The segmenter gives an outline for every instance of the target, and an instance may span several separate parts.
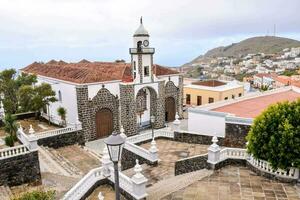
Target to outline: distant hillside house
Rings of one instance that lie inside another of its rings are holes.
[[[34,63],[20,70],[26,73],[37,74],[38,78],[38,83],[49,83],[56,92],[58,101],[50,105],[49,108],[44,110],[53,122],[60,120],[56,109],[61,106],[67,109],[67,123],[74,123],[78,119],[82,122],[84,138],[86,141],[106,137],[114,131],[119,131],[121,125],[123,126],[127,135],[137,134],[139,128],[149,126],[150,122],[150,116],[155,116],[154,128],[163,128],[166,122],[174,120],[176,111],[181,118],[182,114],[183,76],[178,72],[168,68],[153,63],[153,56],[155,49],[149,47],[149,34],[144,27],[141,20],[140,26],[133,35],[133,48],[128,49],[131,56],[131,63],[125,63],[124,61],[108,62],[91,62],[84,60],[77,63],[67,63],[63,61],[51,61],[47,63]]]
[[[196,81],[184,86],[184,91],[185,101],[184,101],[186,105],[199,106],[224,100],[234,99],[240,97],[244,95],[244,86],[240,84],[236,81],[224,82],[216,80],[209,80],[207,81]]]

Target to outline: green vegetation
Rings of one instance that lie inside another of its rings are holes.
[[[59,107],[57,110],[58,115],[60,116],[62,121],[63,121],[63,124],[61,125],[65,126],[66,124],[66,116],[67,112],[65,108],[63,107]]]
[[[265,160],[271,163],[272,167],[275,169],[279,168],[286,169],[290,167],[294,167],[299,168],[300,166],[300,98],[298,101],[292,102],[288,102],[278,103],[270,106],[259,116],[255,119],[253,124],[247,137],[248,143],[248,152],[252,154],[255,158]]]
[[[47,191],[37,190],[38,191],[27,192],[18,196],[13,198],[12,200],[54,200],[55,198],[55,191],[49,190],[51,191]]]
[[[56,102],[55,93],[52,89],[50,84],[43,83],[35,87],[33,83],[37,83],[37,78],[35,75],[31,75],[22,73],[18,76],[16,70],[12,69],[8,69],[0,72],[0,93],[4,94],[4,98],[3,103],[6,114],[13,114],[22,112],[35,111],[37,114],[43,107],[48,106],[50,102]]]
[[[296,70],[287,70],[282,73],[282,75],[289,76],[295,75],[299,75],[298,72],[298,70],[294,69]]]
[[[16,137],[17,128],[16,119],[13,115],[9,114],[8,113],[5,117],[4,122],[4,131],[8,134],[5,138],[5,141],[6,145],[11,147],[14,146],[14,142],[17,141],[17,135]]]

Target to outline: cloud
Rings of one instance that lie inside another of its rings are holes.
[[[93,58],[99,60],[113,60],[119,58],[129,58],[128,49],[131,45],[132,34],[137,27],[140,15],[144,17],[144,23],[151,36],[151,44],[159,50],[155,56],[156,62],[168,65],[180,65],[212,47],[229,44],[250,36],[263,35],[273,32],[273,25],[276,24],[278,34],[284,36],[300,39],[300,21],[298,17],[299,0],[183,0],[125,0],[15,0],[0,0],[0,51],[1,55],[0,66],[24,66],[36,60],[51,59],[55,57],[66,60],[75,61],[84,58]],[[13,55],[22,55],[15,59]]]

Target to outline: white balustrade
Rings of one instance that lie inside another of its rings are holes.
[[[47,131],[38,133],[37,135],[36,133],[36,137],[39,139],[50,137],[58,135],[62,135],[63,134],[77,131],[82,130],[81,124],[76,124],[78,123],[70,125],[68,127],[57,129]]]
[[[17,131],[17,136],[18,138],[22,143],[24,145],[31,151],[36,151],[38,149],[37,138],[31,125],[30,126],[30,131],[29,129],[30,135],[25,134],[22,128],[22,126],[19,127]]]
[[[134,144],[137,143],[138,143],[153,139],[152,138],[152,132],[150,131],[145,133],[144,133],[128,137],[127,140],[129,142]],[[173,131],[163,130],[158,130],[154,131],[154,138],[159,137],[174,138],[174,133]]]
[[[29,152],[28,148],[24,145],[19,145],[21,146],[11,147],[3,149],[0,150],[0,160],[12,157],[21,155],[25,154]]]
[[[152,162],[156,162],[157,160],[157,158],[153,157],[152,153],[150,151],[143,148],[139,146],[126,141],[124,148],[144,158],[147,160],[151,161]]]

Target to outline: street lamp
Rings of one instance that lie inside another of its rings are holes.
[[[154,140],[154,134],[153,125],[155,121],[155,116],[153,115],[149,117],[151,118],[150,119],[152,131],[152,140]]]
[[[125,141],[120,135],[115,132],[113,132],[112,135],[105,139],[104,142],[107,146],[110,158],[114,165],[115,182],[115,186],[116,200],[120,200],[119,183],[119,178],[118,163],[121,158],[122,151]]]

